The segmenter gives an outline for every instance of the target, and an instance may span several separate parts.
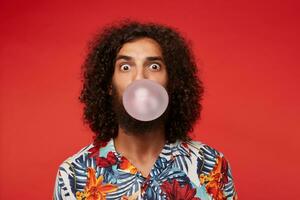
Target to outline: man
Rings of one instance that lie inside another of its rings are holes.
[[[203,143],[191,140],[187,134],[193,130],[193,125],[200,116],[201,106],[200,102],[203,92],[203,86],[197,75],[197,67],[191,50],[185,39],[175,30],[164,25],[129,21],[123,21],[122,23],[104,28],[91,43],[90,49],[83,67],[84,72],[83,87],[80,97],[81,102],[84,103],[84,117],[95,135],[93,144],[87,146],[61,164],[57,176],[54,194],[54,199],[85,199],[90,200],[113,199],[237,199],[229,163],[220,152]],[[170,101],[166,110],[160,117],[150,121],[141,121],[134,118],[126,112],[123,105],[122,96],[128,85],[135,81],[144,79],[152,80],[164,87],[168,93]]]

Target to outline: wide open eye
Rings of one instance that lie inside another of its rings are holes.
[[[124,64],[120,66],[120,67],[122,71],[127,71],[131,69],[129,68],[131,68],[129,64]]]
[[[157,71],[161,68],[159,64],[155,63],[151,64],[149,67],[152,69],[150,70]]]

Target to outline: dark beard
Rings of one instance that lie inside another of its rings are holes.
[[[123,105],[122,98],[117,92],[114,86],[112,86],[112,103],[113,111],[115,112],[119,126],[128,134],[134,134],[139,135],[153,132],[163,128],[167,119],[168,114],[168,107],[166,110],[161,116],[153,120],[149,121],[141,121],[134,118],[128,114]]]

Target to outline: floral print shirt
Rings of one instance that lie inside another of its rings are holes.
[[[230,166],[223,154],[207,145],[197,141],[166,143],[156,161],[148,177],[143,177],[140,171],[123,156],[115,150],[113,138],[108,142],[104,142],[97,144],[90,144],[62,163],[59,168],[56,179],[54,191],[54,200],[71,200],[75,199],[80,200],[134,200],[142,199],[147,200],[237,200],[237,194],[233,182]]]

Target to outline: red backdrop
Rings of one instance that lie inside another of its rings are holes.
[[[299,153],[299,99],[300,72],[299,65],[299,7],[296,1],[246,1],[232,0],[220,1],[212,0],[170,1],[154,0],[142,3],[138,0],[118,1],[91,0],[86,1],[1,1],[0,8],[1,33],[0,42],[0,133],[0,154],[1,158],[0,173],[0,199],[51,199],[56,174],[59,164],[91,141],[91,132],[82,122],[82,107],[77,100],[81,86],[80,77],[80,66],[85,55],[87,42],[99,27],[114,20],[130,17],[136,19],[156,21],[176,27],[193,42],[193,48],[197,58],[206,89],[202,119],[195,125],[194,138],[210,145],[224,153],[230,162],[239,199],[296,199],[300,193],[298,187],[298,173],[300,166]]]

